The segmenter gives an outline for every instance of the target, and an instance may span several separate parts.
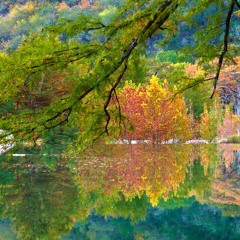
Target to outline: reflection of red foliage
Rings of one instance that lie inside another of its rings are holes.
[[[220,144],[218,147],[218,151],[222,153],[222,166],[225,170],[226,173],[229,173],[231,170],[231,166],[234,160],[234,151],[240,151],[240,146],[237,144]]]
[[[218,169],[219,171],[216,177],[213,181],[211,195],[209,199],[213,202],[216,203],[224,204],[225,206],[234,206],[234,204],[240,206],[240,183],[238,173],[237,171],[239,167],[240,162],[239,158],[235,156],[240,150],[240,146],[235,144],[222,144],[218,146],[218,151],[222,153],[221,156],[221,160],[220,165]],[[228,207],[225,207],[223,210],[225,215],[229,215],[233,216],[238,215],[239,217],[240,212],[231,212],[233,211],[228,212]]]
[[[234,182],[228,179],[229,180],[223,181],[215,181],[212,185],[212,186],[214,190],[210,199],[211,200],[215,202],[227,204],[235,204],[240,206],[240,193],[238,189],[239,189],[240,185],[238,182],[239,181]]]
[[[79,176],[79,181],[81,181],[81,186],[84,182],[85,191],[97,190],[100,185],[105,194],[113,196],[118,192],[122,192],[127,199],[131,199],[137,195],[140,196],[145,192],[149,196],[151,204],[155,206],[160,198],[168,198],[170,192],[176,192],[180,183],[184,181],[187,170],[187,165],[190,164],[189,157],[190,150],[193,146],[186,146],[176,149],[171,146],[164,146],[153,148],[149,145],[145,146],[141,145],[119,145],[112,148],[110,156],[106,157],[106,152],[104,155],[84,161],[78,168]]]

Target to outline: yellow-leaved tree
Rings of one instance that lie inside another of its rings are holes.
[[[169,88],[166,79],[162,84],[156,76],[152,76],[148,85],[141,85],[136,88],[132,85],[133,84],[125,86],[120,94],[120,100],[123,112],[134,126],[135,127],[134,138],[140,140],[149,140],[154,143],[159,143],[171,139],[175,139],[186,140],[192,136],[192,131],[190,127],[190,117],[187,113],[187,109],[184,100],[183,96],[179,94],[175,96],[173,94],[178,91],[176,89],[172,93]],[[125,136],[129,137],[129,132],[126,130]],[[131,91],[131,98],[129,98],[129,94]],[[131,100],[131,103],[128,101]]]

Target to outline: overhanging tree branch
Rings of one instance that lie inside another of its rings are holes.
[[[108,127],[110,120],[111,117],[110,116],[108,109],[109,104],[112,97],[113,92],[114,92],[119,84],[125,73],[127,69],[127,60],[126,58],[124,67],[121,73],[117,79],[117,80],[114,84],[109,91],[109,93],[106,101],[104,105],[104,111],[107,117],[107,121],[105,127],[105,132],[108,134],[106,135],[110,134],[108,132]]]
[[[69,107],[64,109],[51,118],[46,120],[46,123],[56,119],[61,116],[64,112],[68,111],[73,108],[76,104],[84,98],[91,92],[99,86],[101,82],[105,81],[114,73],[119,69],[121,65],[125,62],[125,64],[122,72],[119,76],[117,80],[113,85],[109,91],[107,100],[104,105],[104,111],[107,117],[107,122],[105,127],[105,131],[108,135],[108,127],[110,119],[109,113],[107,109],[113,92],[116,88],[122,79],[124,74],[127,69],[127,65],[126,63],[132,52],[137,46],[139,44],[143,42],[148,38],[152,36],[166,21],[173,12],[177,9],[178,5],[175,1],[165,1],[157,10],[152,19],[144,26],[136,39],[132,39],[132,41],[129,45],[127,49],[126,48],[123,55],[121,58],[109,72],[103,77],[94,85],[77,98],[77,101]],[[48,128],[52,128],[62,123],[62,119],[58,124],[55,124]],[[69,117],[71,113],[73,111],[69,111],[71,112],[66,116]],[[67,122],[66,120],[63,122]]]
[[[231,18],[233,14],[235,3],[235,2],[236,1],[232,0],[229,8],[225,23],[225,30],[223,42],[223,49],[218,59],[217,70],[216,69],[216,74],[214,78],[213,87],[212,93],[210,97],[212,99],[214,94],[216,90],[217,84],[219,77],[220,73],[223,63],[224,58],[226,54],[228,51],[228,44],[229,38],[230,24]]]

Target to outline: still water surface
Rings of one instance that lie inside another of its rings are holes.
[[[146,145],[107,145],[90,151],[83,156],[72,159],[55,155],[44,155],[31,152],[24,156],[18,156],[4,155],[0,156],[0,239],[6,240],[19,239],[50,239],[74,240],[83,239],[110,240],[133,239],[139,240],[148,239],[179,240],[184,239],[195,240],[199,239],[236,240],[240,238],[240,145],[165,145],[154,147]]]

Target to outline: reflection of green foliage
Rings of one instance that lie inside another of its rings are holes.
[[[84,223],[82,222],[78,222],[74,227],[68,236],[61,238],[62,240],[75,239],[87,240],[91,239],[96,240],[114,239],[123,240],[127,240],[134,239],[134,228],[133,226],[128,219],[118,218],[115,219],[110,217],[109,218],[105,218],[99,215],[91,214],[89,218]]]
[[[180,184],[179,190],[176,195],[177,196],[183,197],[187,197],[189,196],[189,192],[192,190],[199,194],[205,194],[210,190],[211,182],[211,175],[209,175],[209,172],[206,176],[204,173],[204,166],[202,166],[199,160],[195,160],[193,166],[190,166],[190,167],[186,176],[184,183]]]
[[[201,205],[192,199],[185,201],[191,203],[188,207],[182,207],[174,209],[149,208],[146,220],[138,222],[134,224],[127,220],[120,218],[104,218],[98,215],[93,214],[84,222],[78,222],[67,237],[61,238],[65,240],[76,239],[135,239],[134,237],[139,236],[139,239],[167,239],[171,240],[175,239],[198,240],[208,239],[213,240],[217,239],[222,240],[228,239],[235,240],[239,239],[240,233],[238,226],[240,222],[240,218],[223,217],[217,208],[213,208],[208,205]]]
[[[145,194],[140,197],[137,196],[130,199],[132,200],[126,200],[122,193],[113,194],[109,195],[103,193],[101,189],[95,188],[94,191],[89,192],[88,191],[86,195],[84,189],[80,193],[80,201],[78,205],[80,210],[83,214],[81,217],[83,220],[88,215],[83,213],[87,213],[90,209],[94,209],[96,213],[106,217],[113,217],[115,218],[120,217],[128,219],[132,222],[136,222],[145,219],[148,207],[150,206],[148,198]]]
[[[189,166],[184,182],[180,184],[178,191],[174,195],[173,191],[166,202],[162,200],[159,202],[158,206],[167,208],[172,209],[180,207],[187,206],[191,205],[193,199],[189,198],[189,193],[192,191],[199,196],[203,196],[207,197],[210,193],[212,180],[213,171],[217,157],[216,145],[208,144],[210,145],[203,145],[199,147],[201,153],[200,157],[207,153],[211,157],[210,162],[206,165],[199,159],[194,161],[192,165]]]
[[[183,198],[174,197],[170,198],[170,199],[166,201],[162,200],[158,203],[158,208],[163,209],[173,209],[183,207],[188,207],[192,205],[194,203],[195,199],[193,198]]]
[[[105,216],[118,217],[122,217],[126,219],[130,219],[132,222],[136,222],[145,218],[146,217],[147,209],[150,206],[148,200],[147,196],[144,194],[143,196],[139,197],[135,197],[130,200],[126,200],[123,195],[119,193],[120,197],[117,201],[115,197],[107,200],[103,199],[102,200],[99,206],[96,207],[96,213]]]
[[[217,208],[221,209],[222,213],[223,216],[230,217],[228,216],[232,217],[236,217],[236,216],[240,217],[240,206],[238,205],[232,204],[228,204],[218,203],[212,202],[210,201],[211,206],[217,207]]]
[[[217,239],[222,240],[229,239],[236,240],[240,238],[240,233],[237,226],[240,220],[240,218],[235,218],[237,219],[222,217],[221,212],[215,208],[211,208],[207,205],[201,205],[196,202],[192,206],[185,208],[180,208],[173,210],[151,209],[145,222],[142,222],[136,226],[135,232],[139,233],[144,239],[187,239],[191,240],[210,239],[214,240]]]
[[[11,221],[4,219],[6,220],[0,220],[0,239],[3,240],[16,240],[17,238],[15,232],[14,234],[14,230],[15,230],[11,224]],[[0,216],[1,218],[1,214]]]
[[[24,239],[56,239],[61,235],[68,232],[71,228],[73,224],[72,216],[76,215],[76,205],[78,197],[77,191],[73,184],[67,168],[63,167],[58,164],[52,172],[48,167],[38,163],[38,160],[35,155],[34,157],[18,158],[20,157],[11,160],[11,165],[4,163],[1,174],[5,169],[5,175],[9,174],[13,174],[13,178],[11,182],[8,182],[2,190],[0,196],[0,204],[2,213],[2,217],[13,219],[13,225],[16,227],[18,236]],[[2,173],[0,177],[4,176]]]
[[[217,163],[219,160],[220,154],[217,149],[217,144],[203,144],[199,146],[200,152],[200,158],[202,159],[203,157],[203,155],[208,156],[209,160],[209,171],[214,171],[214,167],[215,168]],[[202,160],[202,165],[203,165],[203,161]]]

